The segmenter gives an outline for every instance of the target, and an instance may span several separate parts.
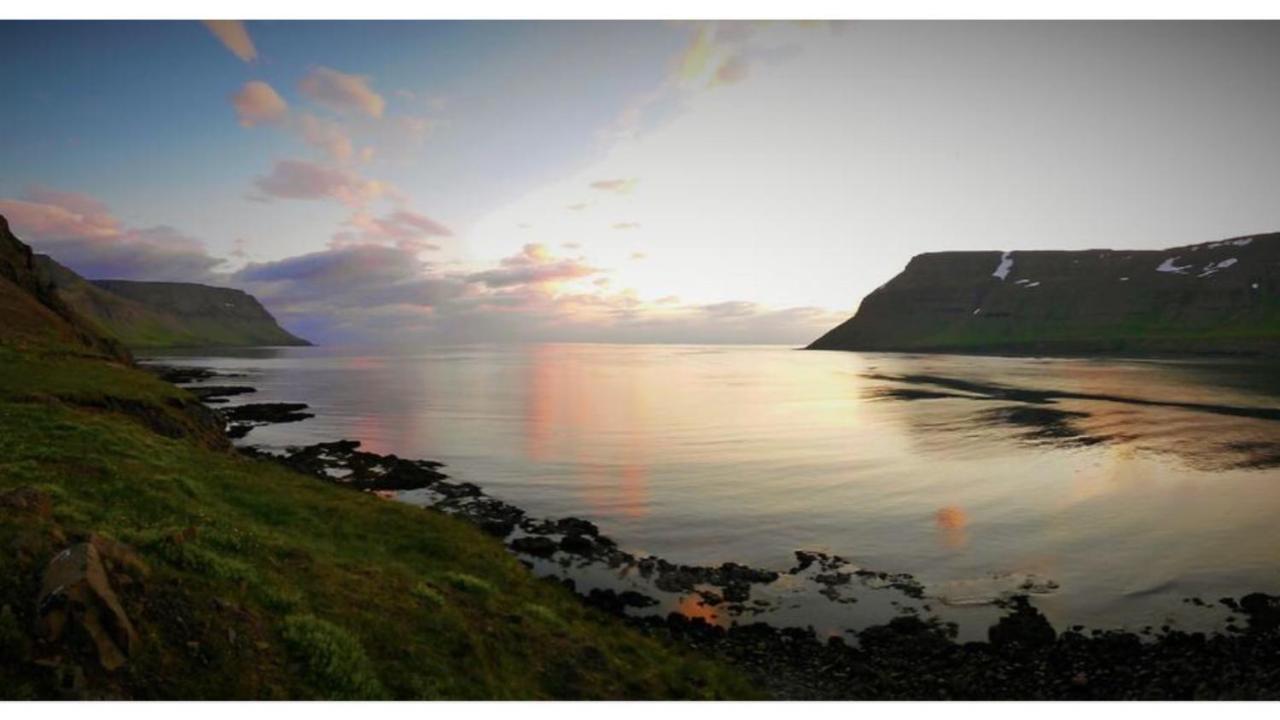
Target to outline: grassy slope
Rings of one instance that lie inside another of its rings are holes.
[[[84,653],[73,660],[85,670],[89,696],[184,698],[422,697],[427,698],[590,698],[749,697],[753,693],[733,672],[652,640],[585,606],[560,586],[534,578],[497,542],[462,521],[340,488],[229,452],[190,407],[190,395],[129,366],[94,355],[12,282],[0,281],[0,492],[29,485],[53,495],[51,518],[0,510],[0,697],[56,697],[55,671],[30,661],[41,652],[33,636],[35,605],[42,569],[53,554],[92,531],[132,544],[151,570],[112,576],[117,591],[143,641],[127,666],[107,675]]]

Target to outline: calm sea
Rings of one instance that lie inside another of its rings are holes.
[[[960,620],[990,618],[986,602],[1028,580],[1053,588],[1035,601],[1057,625],[1199,627],[1223,617],[1184,600],[1280,590],[1280,375],[1275,368],[1241,363],[1060,360],[811,352],[778,347],[547,344],[440,348],[408,352],[307,348],[198,353],[163,360],[245,373],[260,392],[237,401],[306,401],[318,417],[304,422],[257,428],[244,442],[276,447],[346,438],[361,440],[370,451],[445,461],[448,473],[541,516],[590,518],[625,548],[691,564],[741,563],[786,570],[796,549],[823,549],[875,570],[912,573],[926,585],[931,604]],[[798,603],[793,606],[827,624],[856,624],[858,609]]]

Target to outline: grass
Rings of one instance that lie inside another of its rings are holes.
[[[43,567],[56,552],[92,531],[130,544],[150,569],[144,576],[113,575],[113,584],[142,641],[124,669],[108,674],[82,655],[89,696],[142,698],[713,698],[753,696],[742,678],[718,664],[659,642],[585,606],[562,586],[535,578],[497,542],[463,521],[345,489],[213,446],[187,414],[189,395],[136,370],[101,360],[50,351],[39,354],[0,343],[0,492],[28,485],[53,497],[52,518],[0,511],[0,680],[0,698],[57,697],[56,678],[67,671],[33,663],[35,603]]]

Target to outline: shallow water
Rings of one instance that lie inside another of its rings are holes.
[[[716,564],[727,560],[783,570],[793,566],[795,549],[823,549],[875,570],[912,573],[926,586],[933,611],[975,627],[994,616],[989,601],[1030,579],[1050,591],[1035,600],[1055,624],[1140,628],[1146,625],[1200,628],[1221,622],[1224,614],[1183,602],[1280,588],[1280,375],[1275,368],[1241,363],[1059,360],[810,352],[777,347],[548,345],[443,348],[407,353],[347,349],[293,348],[191,354],[163,359],[245,373],[259,392],[237,402],[296,401],[309,403],[318,417],[304,422],[256,428],[244,442],[275,447],[345,438],[359,439],[371,451],[445,461],[448,473],[541,516],[589,518],[627,549],[690,564]],[[835,628],[868,622],[875,603],[839,604],[810,599],[791,608],[786,621]]]

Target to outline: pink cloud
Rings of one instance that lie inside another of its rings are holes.
[[[202,243],[168,226],[128,228],[111,214],[104,203],[83,194],[36,187],[28,190],[22,199],[0,198],[0,213],[8,218],[14,230],[40,252],[47,253],[59,262],[90,278],[123,278],[157,280],[207,280],[221,260],[208,256]]]
[[[711,81],[711,85],[726,85],[735,83],[740,81],[746,77],[748,68],[747,64],[741,57],[733,56],[721,64],[717,69]]]
[[[319,118],[308,113],[304,113],[297,121],[297,130],[306,143],[320,149],[329,157],[338,163],[344,163],[350,160],[354,154],[354,147],[351,139],[344,128],[337,123]]]
[[[594,189],[622,194],[630,192],[637,182],[634,178],[630,179],[626,178],[619,178],[615,179],[608,179],[595,181],[590,183],[590,187]]]
[[[345,73],[325,67],[315,67],[301,82],[299,88],[307,97],[341,111],[357,111],[376,118],[381,118],[385,109],[385,99],[369,86],[369,77]]]
[[[405,210],[398,210],[377,218],[366,211],[358,211],[343,224],[352,229],[334,234],[330,247],[346,247],[358,245],[376,245],[391,244],[405,252],[418,252],[440,249],[439,245],[429,242],[428,238],[452,236],[452,230],[425,215]]]
[[[204,20],[203,23],[222,44],[239,59],[245,62],[251,62],[257,58],[257,51],[242,21],[234,20]]]
[[[255,187],[267,197],[290,199],[334,199],[348,206],[359,207],[388,192],[388,188],[380,182],[363,178],[347,170],[323,166],[303,160],[282,160],[276,162],[270,174],[255,179]]]
[[[471,274],[466,278],[471,282],[480,283],[492,288],[508,287],[519,285],[537,285],[581,278],[597,274],[601,271],[574,259],[559,259],[552,256],[549,250],[543,245],[531,243],[524,245],[521,251],[515,255],[501,260],[498,268]]]
[[[260,81],[249,81],[231,98],[240,126],[249,127],[260,124],[280,123],[287,115],[288,106],[282,97],[267,83]]]

